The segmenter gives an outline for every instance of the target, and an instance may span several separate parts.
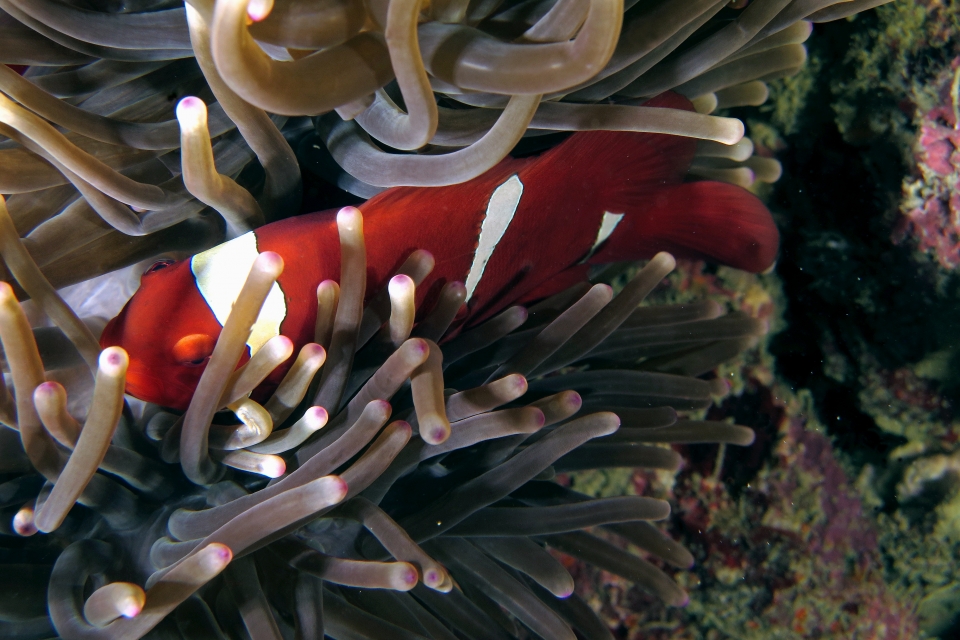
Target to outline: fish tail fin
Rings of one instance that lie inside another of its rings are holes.
[[[660,189],[650,198],[626,210],[607,239],[589,259],[592,264],[649,258],[661,251],[668,251],[677,257],[708,260],[752,272],[763,272],[775,262],[779,246],[779,233],[769,211],[761,201],[743,188],[724,183],[705,181],[674,185]]]
[[[696,150],[696,140],[677,136],[631,132],[598,131],[578,133],[553,150],[558,155],[553,162],[564,162],[594,185],[595,195],[605,213],[597,247],[588,262],[598,263],[649,258],[659,251],[668,251],[681,258],[704,259],[755,272],[763,271],[773,264],[779,248],[779,234],[767,207],[747,190],[730,184],[710,181],[684,182]],[[678,94],[664,93],[644,105],[692,110],[692,103]]]

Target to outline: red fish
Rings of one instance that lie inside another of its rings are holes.
[[[755,272],[768,268],[776,257],[779,235],[767,208],[746,190],[722,182],[682,182],[695,152],[695,140],[664,135],[617,132],[580,132],[538,157],[505,160],[487,173],[462,185],[438,188],[393,188],[362,204],[367,255],[368,296],[384,287],[401,263],[417,248],[432,252],[437,263],[419,289],[421,294],[453,280],[465,282],[468,296],[462,323],[470,324],[512,305],[546,297],[586,278],[589,264],[647,258],[664,249],[679,257],[702,258]],[[325,211],[274,222],[184,261],[157,263],[143,274],[139,290],[102,333],[101,346],[123,346],[130,356],[126,391],[137,398],[179,409],[186,408],[232,304],[257,253],[271,250],[283,256],[285,268],[267,302],[248,343],[251,352],[279,333],[291,339],[296,350],[313,339],[317,284],[326,279],[340,280],[340,253],[335,211]],[[686,100],[669,95],[670,107]]]

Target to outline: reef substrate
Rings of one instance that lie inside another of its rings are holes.
[[[163,254],[187,255],[300,208],[303,170],[316,172],[356,196],[367,197],[388,186],[452,184],[473,177],[544,133],[603,128],[689,136],[702,140],[690,174],[744,185],[777,180],[780,163],[756,154],[739,121],[710,113],[765,102],[768,82],[800,69],[812,21],[832,21],[879,4],[874,0],[799,2],[620,2],[616,0],[498,3],[190,1],[138,0],[91,8],[49,0],[1,0],[0,53],[0,65],[0,192],[7,196],[1,231],[6,284],[0,284],[0,332],[13,389],[0,394],[0,564],[0,636],[14,638],[253,637],[417,638],[610,637],[610,631],[573,591],[573,579],[548,548],[626,577],[669,606],[689,598],[675,577],[694,557],[651,523],[669,515],[669,503],[645,496],[590,497],[554,480],[558,474],[612,466],[675,470],[682,460],[671,444],[752,442],[750,428],[695,416],[728,390],[715,367],[756,342],[767,324],[710,302],[637,306],[672,268],[672,257],[659,254],[616,295],[603,283],[506,312],[455,339],[442,339],[459,306],[453,290],[413,328],[391,320],[410,304],[382,295],[364,309],[361,269],[319,299],[316,345],[297,355],[297,373],[263,406],[245,396],[272,370],[267,359],[216,382],[185,417],[123,401],[125,353],[96,347],[97,323],[83,323],[54,291]],[[698,112],[643,107],[644,100],[671,88],[692,99]],[[28,297],[59,329],[34,331],[18,300]],[[269,282],[279,265],[263,263],[250,281]],[[646,551],[627,551],[606,539],[609,534]],[[246,329],[238,319],[224,337],[224,345]],[[181,446],[181,436],[199,434],[200,446]],[[253,293],[240,306],[258,307]]]

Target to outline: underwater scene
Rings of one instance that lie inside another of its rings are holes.
[[[942,0],[0,0],[0,640],[182,640],[953,640],[960,630],[960,2]]]

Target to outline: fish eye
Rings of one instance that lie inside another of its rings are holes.
[[[174,358],[180,365],[189,366],[198,366],[203,364],[209,358],[213,351],[215,344],[215,340],[211,336],[204,334],[190,334],[177,341],[173,348],[173,354]]]
[[[162,259],[153,263],[150,267],[145,270],[143,275],[151,274],[163,269],[174,263],[174,260],[168,259]]]

